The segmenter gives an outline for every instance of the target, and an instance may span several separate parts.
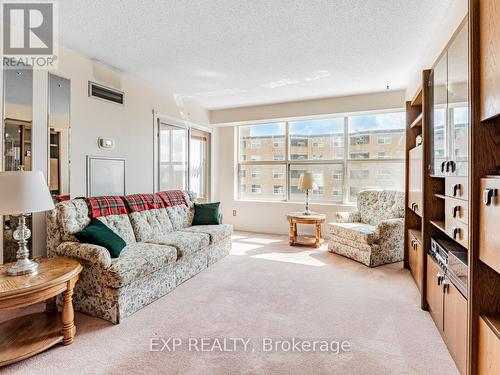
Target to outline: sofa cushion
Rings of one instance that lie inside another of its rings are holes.
[[[137,212],[133,212],[129,214],[130,221],[137,241],[142,242],[160,243],[165,235],[173,231],[173,227],[166,209],[162,208],[163,209],[154,209]]]
[[[360,211],[361,222],[376,226],[383,220],[388,219],[400,218],[404,216],[404,192],[385,190],[364,190],[359,193],[357,197],[357,202],[359,213]]]
[[[175,247],[177,250],[177,257],[179,258],[193,254],[197,252],[203,248],[208,246],[210,241],[209,239],[209,235],[204,233],[188,233],[180,231],[177,231],[166,234],[160,243],[161,244]]]
[[[136,242],[136,239],[128,215],[124,214],[119,215],[115,215],[101,216],[97,218],[111,229],[122,238],[128,244]]]
[[[333,236],[337,236],[341,237],[357,242],[365,244],[372,244],[378,240],[378,235],[376,227],[368,224],[360,223],[330,223],[330,232]]]
[[[217,243],[222,241],[227,238],[231,237],[233,230],[233,226],[229,224],[221,224],[217,225],[201,225],[193,226],[186,228],[180,230],[184,232],[195,233],[207,233],[210,237],[210,243]]]
[[[108,250],[112,258],[117,258],[126,245],[125,241],[106,225],[97,219],[92,219],[89,225],[81,231],[75,233],[75,237],[81,242],[87,243],[104,247]]]
[[[216,202],[212,203],[208,203],[202,204],[194,203],[194,214],[193,221],[192,225],[217,225],[221,223],[220,202]]]
[[[167,211],[174,230],[179,230],[185,228],[190,227],[192,224],[194,213],[194,209],[190,208],[185,205],[179,205],[175,206],[166,208]]]
[[[170,264],[174,264],[177,258],[177,252],[175,248],[168,246],[146,243],[137,242],[128,245],[123,249],[119,257],[112,260],[112,265],[108,268],[103,270],[102,277],[104,285],[113,288],[118,288],[128,284],[136,280],[144,277],[165,267]]]
[[[55,209],[57,212],[57,220],[60,226],[61,236],[61,241],[76,241],[76,239],[73,235],[86,227],[90,222],[88,207],[86,201],[83,199],[75,199],[68,201],[64,201],[56,204]]]

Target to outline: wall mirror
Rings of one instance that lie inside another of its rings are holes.
[[[32,162],[32,128],[33,80],[33,73],[31,68],[25,67],[18,70],[4,69],[4,109],[2,125],[3,152],[2,159],[2,167],[4,171],[15,171],[22,167],[27,171],[31,170]],[[16,242],[13,238],[13,233],[17,227],[17,218],[6,214],[3,218],[3,261],[6,263],[16,260],[16,254],[18,246]],[[32,225],[31,216],[27,220],[27,226],[32,230]],[[32,249],[31,242],[32,238],[29,238],[29,248]]]
[[[53,74],[49,74],[48,81],[48,159],[48,179],[49,189],[55,202],[69,199],[70,189],[70,155],[69,151],[70,145],[70,80]]]

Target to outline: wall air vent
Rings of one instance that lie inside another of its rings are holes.
[[[89,93],[89,97],[92,97],[123,105],[124,103],[124,93],[118,90],[101,85],[94,82],[89,81],[88,86]]]

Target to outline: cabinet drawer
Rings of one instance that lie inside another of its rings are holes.
[[[445,202],[445,217],[447,218],[449,217],[457,220],[464,224],[468,224],[468,201],[464,201],[459,199],[454,198],[446,197]]]
[[[448,235],[457,242],[463,246],[468,249],[468,225],[452,217],[445,216],[445,230]]]
[[[496,375],[500,373],[500,339],[498,329],[500,326],[500,319],[492,319],[481,316],[479,320],[478,349],[478,374],[485,375]]]
[[[410,231],[408,234],[409,238],[408,242],[409,246],[408,250],[410,270],[419,290],[421,290],[422,286],[422,273],[423,269],[422,265],[423,253],[422,246],[419,240]]]
[[[480,187],[483,195],[479,208],[479,258],[499,273],[500,271],[500,209],[500,177],[493,177],[491,178],[485,178],[481,179]]]
[[[456,198],[464,200],[468,200],[468,177],[459,177],[447,176],[445,179],[445,195],[447,196]]]

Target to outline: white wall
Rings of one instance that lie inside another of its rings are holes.
[[[286,219],[286,214],[293,211],[304,211],[304,203],[286,202],[265,202],[239,201],[235,197],[237,169],[236,148],[236,127],[232,125],[218,128],[218,173],[219,186],[217,199],[221,201],[221,209],[224,216],[224,222],[232,224],[238,230],[283,234],[288,233],[288,223]],[[372,110],[380,110],[404,107],[404,91],[395,92],[352,96],[340,98],[329,98],[331,114],[336,114]],[[326,214],[328,218],[322,229],[324,237],[327,237],[327,223],[335,221],[335,213],[339,211],[351,211],[356,208],[352,205],[324,204],[313,204],[310,209]],[[278,110],[288,111],[288,104],[276,105],[273,111],[277,117],[286,118],[286,113]],[[247,115],[242,120],[259,117],[259,108],[253,107],[256,112],[252,112],[249,108],[239,110]],[[304,112],[314,115],[318,115],[312,107],[307,108],[307,103],[302,103],[300,106]],[[310,226],[299,227],[299,231],[311,233],[314,229]],[[233,217],[233,209],[238,213]]]

